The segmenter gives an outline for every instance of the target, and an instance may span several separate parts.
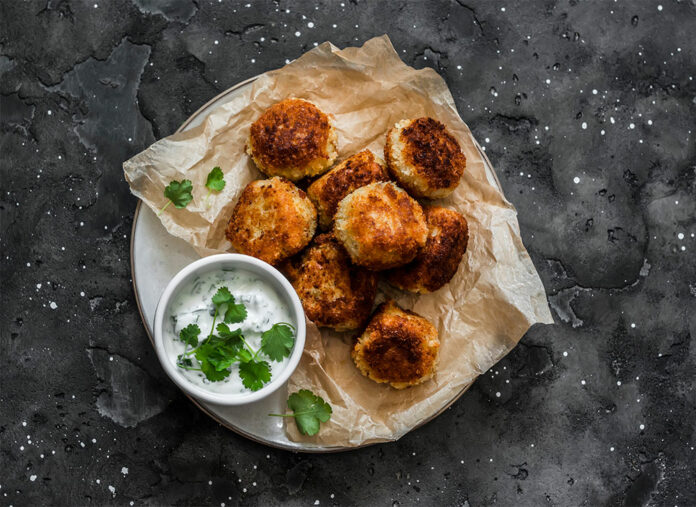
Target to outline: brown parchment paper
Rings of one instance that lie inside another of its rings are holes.
[[[354,446],[379,441],[395,440],[434,415],[512,349],[533,323],[552,323],[543,286],[521,240],[515,211],[485,172],[485,162],[469,130],[457,113],[451,93],[442,78],[430,68],[415,70],[401,61],[386,35],[370,40],[359,48],[352,47],[340,50],[327,41],[281,69],[263,74],[238,97],[213,111],[200,126],[161,140],[123,164],[130,190],[155,212],[164,204],[163,189],[172,180],[190,179],[194,186],[194,200],[184,210],[171,207],[159,218],[170,233],[187,241],[202,255],[231,250],[223,232],[239,193],[249,181],[263,177],[243,151],[250,125],[268,106],[290,96],[308,99],[333,116],[339,135],[340,159],[367,147],[382,157],[386,130],[401,119],[429,115],[445,123],[460,143],[467,159],[467,169],[455,193],[438,203],[463,212],[469,223],[469,245],[458,272],[449,284],[433,294],[415,296],[381,283],[378,302],[387,297],[429,319],[438,328],[441,345],[439,367],[433,379],[419,386],[400,391],[369,381],[355,368],[350,357],[351,337],[320,330],[309,321],[303,359],[288,383],[290,391],[308,387],[333,406],[333,416],[314,438],[300,435],[293,423],[286,426],[289,439],[325,446]],[[221,166],[227,183],[223,191],[209,197],[210,207],[205,206],[205,179],[211,167]]]

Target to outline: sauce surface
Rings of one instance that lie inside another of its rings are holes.
[[[271,328],[274,324],[284,322],[296,325],[287,304],[270,283],[255,273],[242,269],[219,269],[200,275],[181,288],[170,304],[169,311],[169,322],[165,325],[165,349],[172,364],[177,365],[177,357],[185,351],[186,345],[179,338],[179,331],[190,324],[197,324],[201,330],[199,341],[205,339],[211,332],[215,310],[212,300],[213,296],[220,287],[226,286],[234,297],[237,303],[243,303],[247,310],[247,317],[243,322],[229,325],[231,330],[241,329],[245,340],[257,351],[261,346],[261,334]],[[240,378],[238,364],[233,364],[230,369],[231,374],[221,381],[213,382],[209,381],[202,372],[187,370],[177,367],[178,371],[192,383],[209,391],[223,394],[251,393],[251,390],[244,387]],[[271,367],[271,383],[284,370],[289,361],[289,357],[285,357],[280,363],[266,359]],[[223,321],[219,317],[215,325]]]

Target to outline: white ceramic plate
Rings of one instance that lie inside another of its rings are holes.
[[[154,213],[139,201],[135,213],[131,237],[131,271],[136,301],[147,332],[152,342],[155,311],[159,298],[165,287],[174,275],[185,266],[199,258],[194,249],[182,240],[169,234]],[[287,384],[265,399],[240,407],[224,407],[190,398],[200,409],[224,426],[250,439],[273,447],[302,452],[334,452],[353,449],[356,447],[330,447],[294,442],[288,439],[283,426],[285,421],[280,418],[268,417],[268,413],[278,413],[286,411]],[[199,125],[211,111],[242,93],[256,78],[251,78],[233,87],[214,98],[195,113],[177,131],[185,131]],[[486,165],[486,172],[490,183],[500,189],[500,184],[485,154],[477,144]],[[421,425],[433,419],[447,408],[463,394],[464,389],[441,407],[433,407],[432,413]]]

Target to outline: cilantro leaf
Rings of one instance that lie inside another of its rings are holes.
[[[224,320],[225,323],[237,323],[241,322],[245,320],[247,316],[247,312],[246,308],[244,304],[233,304],[229,303],[227,309],[225,313]]]
[[[288,399],[287,404],[289,408],[293,411],[293,414],[269,414],[270,416],[287,417],[293,417],[301,434],[312,436],[319,432],[320,423],[329,421],[332,413],[332,407],[320,397],[309,390],[303,389],[298,392],[291,394]]]
[[[239,360],[241,363],[245,363],[251,361],[253,357],[253,355],[250,351],[245,348],[241,348],[238,353],[237,356]]]
[[[189,324],[189,325],[180,330],[179,336],[180,340],[189,345],[195,348],[198,344],[198,337],[201,331],[198,325],[194,324]]]
[[[241,363],[239,367],[239,374],[244,386],[254,391],[261,389],[265,384],[271,380],[270,365],[265,361],[256,361],[252,359],[250,361]]]
[[[172,202],[176,208],[184,208],[193,200],[192,191],[192,182],[187,179],[180,181],[173,180],[164,190],[164,196],[169,200],[157,214],[161,214]]]
[[[191,359],[184,356],[184,354],[180,354],[177,358],[177,365],[185,369],[190,368],[193,366],[192,360]]]
[[[224,179],[224,175],[220,168],[216,166],[210,172],[207,177],[207,180],[205,185],[209,190],[214,191],[220,191],[224,188],[226,183]]]
[[[293,411],[298,429],[302,434],[309,435],[315,435],[319,430],[320,422],[326,422],[330,419],[332,412],[332,407],[320,397],[316,395],[311,391],[304,389],[298,392],[291,394],[287,402],[289,408]]]
[[[221,306],[223,304],[234,304],[234,296],[232,295],[227,287],[219,287],[218,291],[215,294],[212,299],[213,304],[217,307]]]
[[[216,380],[208,374],[204,363],[208,363],[215,371],[219,372],[227,369],[233,364],[238,361],[238,354],[241,349],[243,343],[241,330],[237,329],[232,332],[227,325],[221,323],[216,327],[220,336],[213,335],[206,339],[201,344],[195,351],[195,356],[201,364],[202,369],[206,376],[210,380]]]
[[[230,375],[230,369],[224,369],[218,370],[214,364],[206,358],[206,359],[200,362],[202,372],[204,373],[207,379],[214,382],[223,380]]]
[[[277,323],[262,334],[262,344],[261,349],[268,357],[274,361],[282,361],[282,359],[289,356],[292,350],[294,343],[294,329],[291,325],[284,323]]]

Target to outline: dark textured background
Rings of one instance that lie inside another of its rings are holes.
[[[696,505],[696,357],[692,340],[696,332],[696,162],[694,136],[696,125],[696,0],[495,2],[466,0],[427,2],[235,2],[227,0],[7,1],[0,3],[1,191],[2,302],[0,312],[0,505],[105,504],[381,505]],[[533,328],[516,348],[446,413],[398,442],[336,455],[299,455],[263,447],[222,428],[200,412],[164,377],[143,328],[132,293],[129,263],[129,235],[136,203],[122,177],[121,162],[173,131],[205,101],[243,79],[280,66],[327,39],[339,46],[354,45],[386,32],[407,64],[434,67],[450,85],[461,114],[494,163],[507,196],[517,208],[523,237],[545,285],[557,325]]]

